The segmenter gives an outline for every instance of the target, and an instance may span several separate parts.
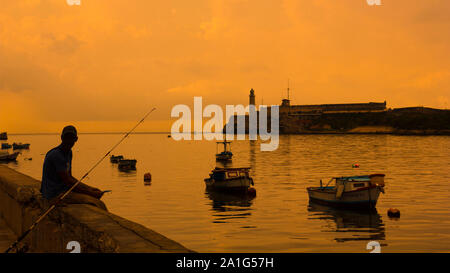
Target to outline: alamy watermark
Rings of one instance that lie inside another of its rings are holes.
[[[257,140],[259,130],[259,139],[270,142],[261,144],[261,151],[273,151],[278,148],[279,140],[279,105],[274,105],[270,107],[270,132],[268,129],[268,106],[259,106],[259,114],[257,113],[255,105],[249,105],[245,107],[242,105],[226,105],[226,115],[225,119],[227,122],[225,127],[226,140],[233,140],[236,131],[236,140],[246,140],[246,126],[245,117],[248,113],[248,132],[249,140]],[[203,110],[202,97],[194,97],[194,112],[192,116],[192,112],[189,106],[180,104],[173,107],[170,116],[180,118],[172,124],[171,132],[173,140],[191,140],[193,135],[194,140],[217,140],[221,141],[224,139],[222,131],[224,127],[224,112],[220,106],[215,104],[207,105]],[[211,118],[206,122],[203,126],[203,118]],[[235,126],[234,118],[237,119],[235,131]],[[192,118],[194,121],[192,133]],[[214,127],[215,135],[213,132]]]
[[[69,243],[68,241],[66,248],[67,250],[71,250],[70,253],[81,253],[81,246],[79,242],[77,241],[70,241]]]
[[[381,246],[379,242],[377,241],[371,241],[367,243],[366,248],[368,250],[373,250],[369,253],[381,253]]]
[[[368,5],[373,6],[380,6],[382,5],[381,0],[366,0]]]
[[[78,5],[79,7],[81,4],[81,0],[66,0],[66,3],[70,6]]]

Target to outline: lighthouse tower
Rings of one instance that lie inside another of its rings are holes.
[[[254,90],[252,89],[250,90],[249,101],[249,105],[255,105],[255,97]]]

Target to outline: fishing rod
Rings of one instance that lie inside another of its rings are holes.
[[[31,225],[29,229],[22,234],[4,253],[8,253],[12,250],[16,248],[18,244],[46,217],[67,195],[80,184],[82,180],[86,178],[109,154],[121,143],[151,114],[156,108],[152,108],[152,110],[147,113],[130,131],[125,134],[123,138],[108,151],[93,167],[82,176],[82,178],[72,185],[64,194],[59,197],[55,203],[51,206]]]

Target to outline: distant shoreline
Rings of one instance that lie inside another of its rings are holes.
[[[362,126],[349,130],[342,131],[336,130],[324,130],[318,131],[306,130],[302,132],[290,133],[288,134],[295,134],[293,135],[300,134],[348,134],[353,135],[358,134],[381,135],[401,135],[422,136],[441,135],[450,136],[450,130],[436,130],[432,129],[418,130],[414,130],[398,129],[390,127],[382,126]]]
[[[392,131],[378,130],[364,130],[364,128],[356,128],[350,131],[337,131],[333,130],[325,131],[307,131],[291,133],[282,133],[281,131],[279,135],[384,135],[419,136],[450,136],[450,130],[439,131],[437,130],[399,130],[393,129]],[[79,135],[122,135],[127,133],[125,132],[104,132],[82,133],[80,131]],[[8,136],[16,136],[39,135],[58,135],[61,133],[13,133]],[[149,135],[153,134],[168,135],[172,135],[171,132],[136,132],[129,135]],[[210,132],[208,133],[202,133],[205,134],[219,134],[219,132]],[[191,134],[193,135],[198,133],[192,132]],[[248,133],[243,134],[248,136]],[[234,135],[240,135],[235,133]],[[184,133],[178,133],[181,134],[186,134]]]
[[[57,133],[8,133],[8,136],[12,136],[29,135],[60,135],[61,133],[59,132]],[[108,134],[125,134],[128,132],[78,132],[79,135],[92,135],[99,134],[103,135]],[[134,132],[130,134],[170,134],[170,132]]]

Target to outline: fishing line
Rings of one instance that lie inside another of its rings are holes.
[[[86,174],[82,176],[82,178],[72,185],[64,194],[59,197],[55,203],[51,206],[31,225],[29,229],[22,234],[4,253],[8,253],[12,250],[16,248],[18,243],[20,243],[47,215],[78,185],[84,179],[89,175],[89,173],[93,171],[107,156],[121,143],[151,114],[156,108],[154,108],[146,114],[130,131],[126,133],[122,139],[116,144],[96,163]]]

